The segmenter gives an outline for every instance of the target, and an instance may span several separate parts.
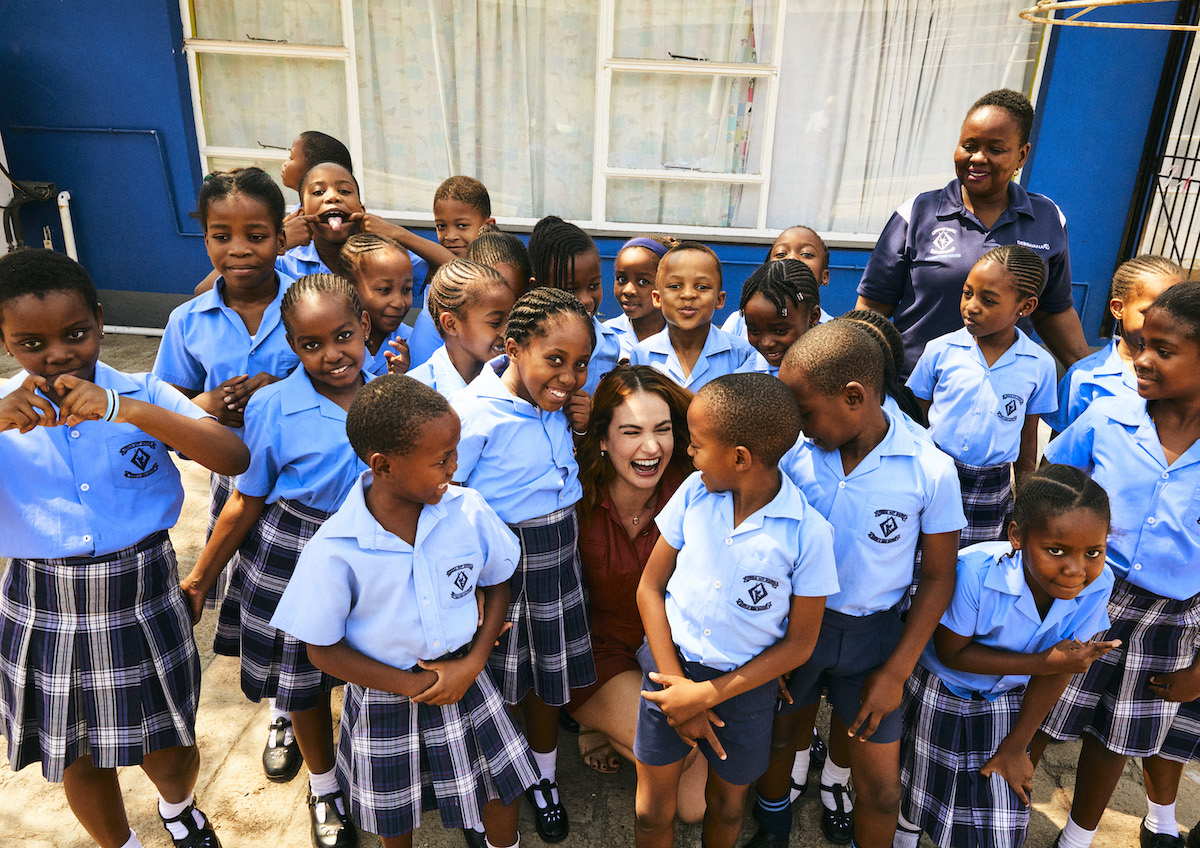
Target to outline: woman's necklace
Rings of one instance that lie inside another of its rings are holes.
[[[649,510],[651,510],[653,505],[657,498],[657,487],[641,508],[631,516],[631,523],[635,526],[639,525],[641,516]],[[624,512],[621,508],[617,507],[617,511],[620,516]],[[614,507],[616,507],[616,501],[613,500]]]

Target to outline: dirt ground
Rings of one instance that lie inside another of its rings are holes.
[[[211,648],[215,617],[210,611],[196,630],[204,677],[197,729],[202,760],[196,798],[212,818],[225,848],[257,846],[305,846],[310,844],[305,797],[308,789],[304,771],[288,784],[272,784],[263,776],[260,759],[267,721],[266,705],[247,702],[239,689],[237,660],[213,655]],[[560,741],[559,779],[573,827],[567,845],[623,848],[634,845],[633,820],[634,771],[628,762],[616,775],[601,775],[585,768],[576,753],[576,737],[564,733]],[[13,774],[0,750],[0,845],[28,848],[83,848],[93,844],[71,814],[60,787],[46,784],[36,765]],[[1065,743],[1050,749],[1035,776],[1029,847],[1047,848],[1068,817],[1078,745]],[[1146,809],[1140,769],[1129,764],[1094,842],[1097,848],[1122,848],[1137,844],[1138,825]],[[188,572],[203,542],[207,502],[207,473],[190,462],[180,463],[188,496],[180,520],[172,532],[181,572]],[[146,846],[172,845],[156,814],[154,789],[138,768],[121,769],[121,779],[132,827]],[[109,334],[102,345],[102,359],[125,372],[150,370],[158,339]],[[815,791],[799,802],[791,843],[802,848],[826,847],[819,828],[819,801]],[[1200,817],[1200,770],[1193,763],[1185,769],[1177,817],[1186,829]],[[435,813],[426,815],[414,841],[418,846],[462,846],[458,833],[442,830]],[[522,808],[522,844],[540,845],[526,806]],[[686,846],[700,845],[700,827],[680,827],[676,843]],[[13,359],[0,356],[0,378],[17,371]],[[366,848],[380,843],[365,833],[359,843]],[[742,842],[754,831],[747,821]]]

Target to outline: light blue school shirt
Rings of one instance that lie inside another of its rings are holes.
[[[724,672],[740,667],[785,636],[792,597],[824,597],[838,591],[838,579],[833,556],[830,527],[785,475],[781,475],[781,488],[772,501],[735,527],[732,492],[709,493],[697,471],[685,481],[655,519],[664,540],[679,552],[673,574],[666,585],[665,608],[673,639],[685,659]]]
[[[301,276],[320,273],[333,273],[320,257],[314,243],[311,241],[306,244],[291,248],[275,259],[275,266],[278,272],[298,280]],[[407,251],[413,270],[414,285],[419,280],[424,280],[428,267],[426,261],[411,251]]]
[[[402,323],[394,333],[384,339],[376,353],[372,355],[368,349],[363,369],[374,376],[381,376],[388,373],[388,360],[385,353],[395,352],[388,343],[393,340],[407,341],[412,331],[410,327]]]
[[[346,411],[316,391],[305,369],[298,368],[285,379],[265,386],[250,397],[245,413],[244,440],[252,455],[248,469],[236,479],[235,488],[242,494],[253,497],[265,497],[268,505],[282,498],[330,513],[340,506],[350,488],[366,468],[350,446],[346,432]],[[374,376],[364,371],[364,379],[369,382]]]
[[[478,617],[474,588],[501,584],[511,577],[521,554],[517,539],[474,490],[450,487],[437,504],[425,505],[419,515],[414,546],[385,530],[366,507],[364,491],[371,485],[371,472],[364,472],[339,510],[324,523],[305,547],[270,624],[308,644],[332,645],[342,641],[368,657],[398,669],[409,670],[421,659],[431,660],[467,645],[476,634]]]
[[[633,346],[639,341],[627,315],[623,313],[602,323],[616,334],[619,345],[618,361],[629,360]]]
[[[929,412],[931,436],[937,445],[962,463],[973,466],[994,466],[1015,461],[1019,456],[1021,431],[1027,415],[1054,412],[1058,406],[1055,391],[1056,365],[1054,359],[1017,327],[1015,343],[989,368],[977,342],[965,327],[928,342],[907,383],[919,399],[933,400]]]
[[[264,309],[257,332],[252,337],[240,316],[224,302],[224,280],[220,277],[212,289],[176,307],[170,314],[153,368],[154,375],[165,382],[197,393],[210,391],[228,378],[242,374],[255,375],[263,371],[282,379],[299,364],[299,359],[287,342],[279,307],[284,294],[293,281],[291,277],[279,276],[279,289],[275,299]]]
[[[1082,414],[1092,401],[1100,397],[1117,396],[1125,397],[1131,400],[1138,397],[1135,374],[1122,360],[1117,349],[1119,339],[1113,339],[1107,346],[1072,365],[1058,385],[1058,408],[1055,413],[1044,416],[1046,422],[1055,432],[1061,432]]]
[[[635,345],[630,356],[630,364],[649,365],[668,376],[681,386],[695,392],[708,382],[721,376],[737,372],[757,352],[745,341],[729,334],[711,324],[703,349],[690,374],[685,377],[678,356],[669,341],[669,327]]]
[[[0,433],[0,464],[4,469],[0,495],[0,556],[30,559],[104,556],[136,544],[155,532],[171,528],[177,522],[184,497],[180,477],[165,444],[132,425],[87,420],[75,426],[36,427],[23,435],[13,428]],[[124,374],[98,361],[93,382],[101,388],[114,389],[123,398],[139,399],[195,420],[211,417],[170,385],[147,373]],[[19,388],[28,375],[24,370],[0,385],[0,398]]]
[[[434,389],[447,398],[466,388],[467,383],[454,366],[444,345],[434,352],[426,362],[410,370],[409,376]]]
[[[432,318],[427,309],[422,309],[417,316],[411,334],[408,339],[411,365],[418,366],[428,362],[435,352],[443,348],[445,343],[443,338],[438,332]]]
[[[955,592],[940,622],[942,626],[983,646],[1013,653],[1038,654],[1065,639],[1089,640],[1109,629],[1107,606],[1114,580],[1111,570],[1105,566],[1099,577],[1072,599],[1054,599],[1043,621],[1026,580],[1021,551],[1009,555],[1012,549],[1008,542],[984,542],[966,548],[959,553]],[[1030,675],[1015,674],[1003,675],[971,673],[950,669],[941,662],[932,639],[924,650],[919,663],[939,677],[949,690],[963,699],[979,695],[989,701],[1012,689],[1028,683]]]
[[[596,338],[596,343],[592,351],[588,366],[588,377],[583,389],[590,395],[594,396],[597,387],[602,378],[616,366],[621,356],[621,346],[619,334],[596,318],[592,317]]]
[[[1071,465],[1088,472],[1109,494],[1112,517],[1107,556],[1116,575],[1143,589],[1161,597],[1184,600],[1200,592],[1200,439],[1168,466],[1154,423],[1146,411],[1146,400],[1111,397],[1096,399],[1081,416],[1046,447],[1046,461]]]
[[[780,466],[795,483],[813,508],[828,520],[832,528],[840,591],[827,599],[826,607],[851,616],[863,616],[895,607],[914,580],[914,558],[922,535],[957,531],[966,527],[957,472],[951,459],[930,442],[919,439],[891,414],[886,414],[889,426],[886,436],[848,475],[844,473],[840,450],[826,451],[803,439],[784,459]]]
[[[546,515],[579,502],[582,493],[568,419],[562,411],[547,412],[510,393],[492,367],[485,367],[477,378],[450,400],[463,425],[458,450],[458,466],[453,481],[477,490],[506,523],[513,524]]]
[[[881,404],[883,411],[898,420],[908,428],[912,434],[925,441],[932,443],[932,438],[928,430],[901,409],[893,396],[885,392]]]

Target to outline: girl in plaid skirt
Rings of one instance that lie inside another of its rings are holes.
[[[198,621],[206,594],[235,552],[242,549],[240,592],[225,598],[220,618],[239,641],[242,692],[253,702],[270,697],[273,719],[263,760],[270,780],[289,781],[298,771],[301,754],[308,766],[310,790],[308,800],[314,844],[320,848],[340,848],[356,843],[354,827],[347,817],[335,772],[330,692],[339,682],[311,664],[302,643],[268,624],[306,543],[341,503],[365,467],[352,450],[345,433],[346,410],[370,376],[363,370],[369,320],[350,281],[327,273],[301,277],[287,290],[280,307],[288,339],[304,366],[256,393],[247,406],[245,440],[251,451],[251,467],[239,478],[193,571],[181,584],[192,607],[193,620]]]
[[[1113,578],[1104,561],[1110,508],[1105,492],[1077,468],[1053,464],[1030,476],[1017,496],[1007,542],[979,543],[960,552],[955,593],[931,642],[906,686],[901,761],[903,796],[895,848],[915,848],[922,830],[943,848],[1018,848],[1025,842],[1033,768],[1027,749],[1035,730],[1065,688],[1071,674],[1084,671],[1092,660],[1112,649],[1117,643],[1087,641],[1108,627],[1106,607]]]

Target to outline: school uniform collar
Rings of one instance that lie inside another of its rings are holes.
[[[1085,588],[1073,599],[1055,599],[1043,620],[1038,610],[1031,591],[1026,581],[1021,552],[1012,553],[1011,543],[1006,542],[993,542],[975,546],[970,550],[977,555],[993,557],[984,578],[984,586],[990,590],[1016,597],[1015,609],[1040,628],[1052,626],[1075,611],[1083,596],[1110,588],[1110,581],[1103,579],[1103,574]]]
[[[361,550],[412,552],[427,537],[439,520],[447,514],[446,500],[461,497],[463,493],[456,491],[452,485],[437,504],[425,504],[419,516],[415,546],[411,545],[383,528],[371,513],[365,502],[365,490],[372,484],[373,476],[371,470],[365,470],[348,494],[342,506],[325,522],[324,532],[327,537],[337,539],[353,539]]]
[[[918,453],[915,438],[907,426],[886,410],[882,410],[889,427],[884,437],[858,464],[849,474],[844,473],[840,449],[829,451],[813,447],[822,454],[822,460],[837,479],[849,479],[860,476],[875,470],[882,464],[882,459],[887,456],[914,456]]]
[[[1019,356],[1038,358],[1040,348],[1019,327],[1015,328],[1017,335],[1016,341],[999,357],[993,365],[988,366],[979,347],[977,340],[964,328],[954,332],[947,337],[947,344],[968,349],[973,357],[984,367],[994,371],[999,368],[1010,364]]]
[[[307,243],[296,247],[288,251],[292,256],[295,259],[307,262],[315,262],[319,263],[324,267],[323,261],[320,257],[314,243],[311,241]]]
[[[1187,466],[1200,463],[1200,441],[1192,445],[1171,464],[1167,465],[1165,455],[1153,419],[1149,416],[1145,400],[1139,396],[1133,403],[1127,398],[1116,396],[1097,399],[1093,405],[1100,404],[1102,412],[1112,421],[1133,430],[1133,440],[1143,450],[1164,470],[1176,471]]]
[[[710,324],[709,331],[697,363],[714,354],[731,350],[733,346],[730,335],[721,330],[714,324]],[[674,354],[674,350],[671,344],[668,329],[666,327],[646,340],[645,343],[650,351],[670,356]]]
[[[805,513],[809,506],[802,494],[786,473],[780,470],[781,485],[779,490],[770,502],[749,516],[739,525],[731,530],[729,535],[733,536],[752,531],[759,530],[763,527],[766,518],[782,518],[801,522],[805,520]],[[732,492],[722,492],[721,512],[728,525],[732,527],[734,518]]]
[[[92,382],[100,388],[113,389],[122,395],[130,394],[140,390],[141,386],[125,373],[113,368],[98,360]],[[29,376],[28,371],[22,370],[0,384],[0,397],[6,396],[20,386]]]
[[[286,415],[290,415],[316,408],[322,416],[333,420],[346,421],[346,411],[332,401],[320,394],[313,385],[310,376],[301,365],[280,382],[279,392],[281,412]],[[360,372],[366,382],[374,379],[374,375],[364,370]]]
[[[1093,371],[1093,375],[1110,376],[1127,376],[1128,372],[1118,350],[1119,339],[1114,337],[1103,351],[1104,355],[1100,357]]]
[[[617,336],[618,331],[602,322],[598,316],[593,316],[592,320],[597,337],[597,345],[598,347],[600,337]]]
[[[1035,219],[1035,212],[1027,191],[1018,183],[1010,181],[1008,187],[1008,206],[990,229],[994,230],[1011,219],[1019,217]],[[942,191],[936,212],[936,218],[945,219],[956,217],[977,220],[973,214],[967,210],[963,202],[961,182],[955,177]]]
[[[620,334],[632,333],[633,329],[628,315],[622,311],[622,313],[606,322],[602,322],[605,327]]]
[[[510,392],[501,380],[500,375],[493,367],[487,367],[492,363],[486,363],[478,376],[469,384],[469,388],[476,393],[478,397],[503,401],[512,405],[514,411],[531,418],[540,418],[542,410]]]

